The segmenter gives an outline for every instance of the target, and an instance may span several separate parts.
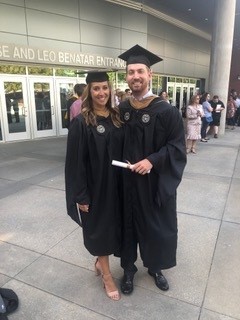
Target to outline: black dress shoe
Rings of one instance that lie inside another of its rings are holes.
[[[149,275],[150,275],[154,278],[156,286],[160,289],[164,291],[167,291],[169,289],[169,285],[167,280],[163,275],[161,272],[162,271],[155,273],[154,273],[150,271],[148,271]]]
[[[134,286],[133,285],[133,281],[134,275],[128,274],[124,274],[124,275],[121,281],[121,290],[123,294],[131,294],[133,291]]]

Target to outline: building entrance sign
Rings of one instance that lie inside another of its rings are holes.
[[[8,61],[22,63],[34,63],[45,64],[71,66],[96,68],[119,69],[125,69],[125,62],[118,58],[108,57],[95,54],[90,54],[78,52],[71,52],[48,49],[37,48],[25,46],[16,45],[12,44],[0,44],[0,60],[4,61]]]

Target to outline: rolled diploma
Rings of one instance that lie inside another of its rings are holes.
[[[112,160],[112,165],[124,168],[131,169],[132,169],[133,165],[123,162],[114,160]],[[149,174],[150,173],[150,169],[147,173]]]
[[[112,161],[112,165],[124,168],[131,169],[133,165],[131,165],[127,163],[119,161],[113,160]]]

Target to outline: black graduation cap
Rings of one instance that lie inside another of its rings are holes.
[[[109,81],[109,77],[107,73],[102,71],[100,72],[93,71],[91,72],[89,71],[86,78],[86,83],[88,84],[92,82],[100,82]]]
[[[86,70],[76,71],[75,74],[87,74],[86,81],[87,85],[88,84],[92,82],[98,82],[109,81],[109,77],[107,73],[113,72],[117,72],[119,70],[117,69],[93,69],[91,70]]]
[[[163,60],[163,59],[153,53],[138,45],[136,45],[131,48],[120,55],[118,57],[126,62],[127,65],[132,64],[138,64],[136,63],[144,64],[148,67],[150,68],[152,65]]]

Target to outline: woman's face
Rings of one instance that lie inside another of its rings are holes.
[[[165,99],[167,99],[167,92],[162,92],[161,96]]]
[[[198,104],[200,99],[199,95],[198,97],[197,95],[194,100],[194,102]]]
[[[103,81],[105,82],[95,82],[91,83],[91,87],[90,92],[92,99],[93,103],[93,107],[105,107],[110,96],[110,89],[109,85],[107,81]]]

